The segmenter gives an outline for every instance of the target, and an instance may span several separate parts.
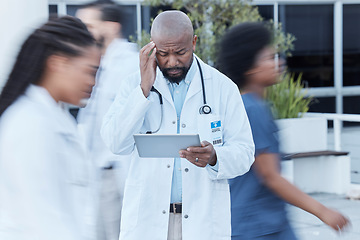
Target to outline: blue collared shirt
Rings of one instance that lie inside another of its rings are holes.
[[[178,84],[167,81],[171,95],[173,100],[177,115],[177,133],[180,133],[180,121],[181,111],[191,82],[196,72],[196,62],[195,57],[192,64],[184,80],[183,80]],[[182,183],[181,162],[181,158],[174,158],[174,166],[172,182],[171,199],[171,203],[182,203]]]

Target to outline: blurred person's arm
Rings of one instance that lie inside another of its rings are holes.
[[[257,154],[254,164],[254,168],[256,172],[264,184],[276,194],[284,200],[291,204],[304,210],[314,215],[326,224],[335,230],[339,230],[349,223],[348,219],[338,212],[328,208],[319,202],[300,190],[281,176],[278,163],[279,159],[279,155],[274,153],[263,153],[258,155]]]

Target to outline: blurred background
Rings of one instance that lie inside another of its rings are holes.
[[[306,94],[317,98],[309,107],[309,112],[347,114],[360,114],[360,85],[360,32],[358,28],[360,21],[360,0],[252,0],[247,2],[257,10],[263,20],[268,21],[275,25],[281,23],[283,32],[291,34],[294,38],[291,43],[293,46],[286,59],[288,71],[297,74],[302,73],[302,81],[306,87],[310,87]],[[0,90],[4,83],[20,44],[31,30],[46,19],[49,15],[54,13],[62,15],[74,15],[80,5],[89,2],[88,0],[1,0],[0,5],[0,27],[1,31],[0,46]],[[143,32],[149,32],[151,21],[160,10],[170,9],[175,7],[185,10],[189,10],[178,4],[192,2],[206,3],[210,1],[190,1],[186,0],[180,1],[162,0],[115,0],[115,2],[123,5],[123,9],[126,14],[127,22],[124,26],[124,35],[132,41],[140,40]],[[360,183],[360,157],[356,162],[352,161],[352,181]],[[346,124],[346,126],[359,126],[358,121]],[[233,4],[242,1],[228,0]],[[328,126],[332,126],[331,121]]]
[[[289,72],[296,73],[302,73],[302,81],[309,89],[307,94],[317,98],[309,107],[310,112],[349,114],[360,114],[360,85],[360,32],[358,28],[360,21],[360,1],[355,0],[255,0],[247,2],[255,7],[263,20],[270,20],[275,25],[281,23],[283,32],[292,34],[295,38],[292,52],[286,58]],[[0,27],[1,31],[0,46],[0,90],[4,83],[20,44],[31,29],[47,18],[49,14],[56,13],[62,15],[74,15],[79,5],[90,2],[87,0],[1,0],[0,5]],[[173,3],[186,5],[190,2],[212,2],[210,1],[191,1],[185,0],[181,1],[157,0],[146,1],[138,0],[114,0],[123,6],[127,21],[124,25],[124,35],[134,41],[140,38],[143,31],[149,32],[151,20],[160,10],[171,9]],[[351,165],[357,169],[352,172],[353,181],[360,182],[360,175],[354,172],[360,172],[360,160]],[[228,2],[235,3],[241,1],[229,0]],[[352,126],[358,122],[346,125]]]
[[[355,190],[350,198],[360,198],[360,28],[360,0],[255,0],[251,1],[231,0],[113,0],[122,5],[126,14],[123,35],[128,39],[139,43],[146,42],[152,19],[162,10],[173,9],[181,9],[189,14],[194,23],[200,18],[201,26],[194,24],[200,41],[198,52],[205,61],[216,66],[213,60],[216,53],[216,33],[221,32],[238,21],[266,21],[273,26],[274,32],[288,67],[287,71],[293,74],[290,81],[299,79],[303,85],[299,88],[303,93],[300,98],[312,96],[314,100],[308,106],[310,114],[305,114],[305,120],[312,117],[321,118],[324,125],[309,124],[322,132],[320,134],[311,129],[309,134],[300,136],[306,129],[298,121],[295,125],[296,132],[283,122],[280,125],[280,131],[288,129],[298,141],[289,146],[292,141],[287,132],[281,141],[289,144],[283,147],[284,153],[301,153],[284,164],[284,175],[304,191],[310,193],[325,193],[338,195],[315,195],[319,200],[355,216],[360,216],[356,209],[357,205],[343,201],[348,190]],[[21,44],[31,31],[45,21],[50,14],[69,15],[74,16],[77,9],[89,0],[0,0],[0,92],[6,80]],[[291,216],[300,232],[306,225],[308,230],[302,232],[304,239],[338,239],[334,234],[329,238],[316,238],[323,235],[323,228],[319,228],[319,222],[312,218],[308,221],[308,215],[293,210]],[[355,229],[346,239],[356,239],[360,236],[359,227]],[[359,226],[360,217],[355,218],[352,225]],[[324,181],[314,188],[319,179]],[[303,87],[307,88],[305,93]],[[328,180],[323,180],[330,176]]]
[[[310,107],[310,111],[334,113],[360,113],[360,104],[350,104],[360,100],[360,53],[360,31],[357,31],[357,27],[360,23],[360,1],[354,0],[268,0],[255,0],[250,3],[256,5],[261,16],[266,20],[272,19],[276,22],[281,22],[284,32],[293,34],[296,38],[291,56],[286,58],[290,72],[303,72],[303,80],[311,89],[309,93],[318,98],[318,102]],[[2,0],[0,4],[1,28],[2,35],[0,45],[1,52],[0,61],[0,85],[1,87],[12,63],[11,58],[17,50],[22,38],[28,31],[30,26],[35,26],[41,19],[45,19],[49,13],[53,13],[74,15],[79,5],[89,2],[88,0]],[[128,19],[124,33],[125,36],[138,36],[142,30],[149,31],[151,19],[157,14],[160,9],[167,9],[167,6],[153,6],[145,5],[143,0],[115,0],[115,2],[122,4]],[[165,3],[170,1],[151,1]]]

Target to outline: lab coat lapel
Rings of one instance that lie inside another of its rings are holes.
[[[196,67],[196,71],[193,78],[192,80],[191,78],[191,82],[185,99],[184,104],[185,105],[188,100],[192,97],[198,93],[202,90],[201,79],[200,72],[198,68],[198,66],[196,62],[195,55],[193,60]]]
[[[38,86],[30,85],[26,93],[27,96],[33,101],[37,102],[48,109],[49,115],[48,114],[49,121],[53,121],[58,122],[57,129],[53,129],[54,131],[62,133],[68,135],[76,135],[76,124],[75,119],[72,119],[72,116],[63,109],[51,96],[47,91],[47,90],[43,88]]]
[[[173,108],[175,109],[175,108],[171,94],[167,82],[159,68],[157,68],[157,75],[156,80],[154,84],[154,86],[161,94],[164,99],[164,100],[168,101]]]

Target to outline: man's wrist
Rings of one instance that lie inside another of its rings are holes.
[[[146,98],[149,96],[151,87],[149,88],[145,86],[142,84],[140,84],[141,89],[143,93]]]

